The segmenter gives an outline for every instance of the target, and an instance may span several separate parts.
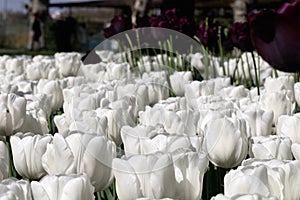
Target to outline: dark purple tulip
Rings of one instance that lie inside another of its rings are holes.
[[[187,17],[181,17],[177,23],[174,28],[175,28],[175,30],[187,35],[191,37],[195,36],[196,32],[196,26],[195,21],[190,19]]]
[[[238,48],[242,50],[242,51],[251,52],[255,49],[254,48],[250,37],[250,33],[249,26],[248,22],[236,22],[230,27],[229,32],[230,37],[233,45]]]
[[[291,72],[300,72],[300,2],[295,1],[292,3],[286,3],[276,12],[272,10],[263,10],[256,14],[249,14],[250,33],[253,44],[259,54],[273,67],[282,71]]]
[[[150,19],[150,25],[153,27],[158,27],[172,29],[192,37],[196,34],[196,27],[195,23],[193,19],[192,20],[185,16],[181,16],[179,12],[175,9],[165,11],[163,14],[157,16]]]
[[[111,23],[109,27],[104,29],[104,37],[108,38],[114,35],[124,31],[128,30],[132,28],[132,25],[130,17],[126,16],[117,16],[111,20]]]
[[[146,15],[141,17],[139,16],[137,16],[136,22],[136,26],[135,28],[150,27],[150,18]]]
[[[211,27],[206,25],[206,23],[201,23],[198,28],[197,32],[197,36],[202,44],[210,50],[215,51],[219,50],[218,49],[218,27]]]

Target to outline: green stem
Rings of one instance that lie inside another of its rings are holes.
[[[101,192],[97,192],[97,199],[100,200],[101,200]]]
[[[17,174],[15,168],[14,170],[13,158],[11,146],[10,141],[10,136],[7,136],[6,139],[6,146],[8,151],[9,167],[9,176],[12,177],[17,177]]]
[[[257,94],[260,95],[260,88],[259,90],[260,86],[260,85],[258,77],[257,68],[255,59],[254,54],[255,53],[251,52],[252,57],[254,66],[255,74],[256,84],[257,90]]]
[[[209,77],[208,72],[209,74],[208,69],[208,51],[207,53],[208,49],[207,51],[206,49],[203,45],[201,46],[204,54],[204,71],[205,75],[204,73],[205,80],[208,80]]]
[[[254,84],[251,72],[251,66],[249,60],[247,52],[246,54],[246,59],[248,67],[248,72],[250,80],[250,85],[249,83],[250,89]]]

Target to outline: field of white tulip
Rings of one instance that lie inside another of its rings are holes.
[[[259,68],[259,96],[257,87],[246,87],[244,83],[253,82],[256,73],[250,53],[244,53],[238,58],[227,59],[222,64],[218,57],[208,57],[203,53],[199,52],[180,57],[171,58],[165,54],[152,56],[142,55],[133,68],[130,62],[124,62],[122,53],[100,50],[95,52],[100,62],[93,64],[86,64],[81,61],[82,53],[57,53],[53,56],[0,56],[0,199],[44,200],[71,200],[110,199],[130,200],[139,199],[168,199],[191,200],[209,199],[216,200],[250,200],[264,199],[293,200],[300,199],[300,127],[300,116],[297,112],[300,101],[300,84],[294,74],[276,72],[262,59],[256,53],[254,60]],[[195,80],[195,69],[199,72],[206,80]],[[186,61],[190,66],[181,70],[180,66]]]

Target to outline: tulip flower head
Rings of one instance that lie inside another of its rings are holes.
[[[231,27],[229,31],[230,37],[233,45],[243,51],[250,52],[252,52],[254,49],[252,42],[250,38],[250,33],[249,26],[248,22],[235,22]]]
[[[117,16],[111,20],[110,26],[104,29],[104,35],[107,39],[108,38],[114,35],[124,31],[128,30],[132,28],[132,25],[130,17],[126,16]]]
[[[300,19],[299,21],[300,13],[300,2],[295,1],[291,3],[284,3],[281,8],[278,9],[277,12],[272,10],[263,10],[257,13],[253,14],[249,14],[250,35],[254,46],[259,54],[264,59],[273,67],[279,70],[287,72],[300,72],[300,36]]]
[[[17,129],[21,128],[25,120],[26,112],[26,100],[24,97],[20,97],[16,95],[11,93],[12,94],[0,94],[0,116],[1,120],[0,127],[0,135],[9,136],[13,134]]]

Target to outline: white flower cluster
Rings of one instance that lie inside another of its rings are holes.
[[[145,199],[202,199],[203,179],[210,162],[219,167],[229,169],[224,179],[224,194],[219,194],[211,199],[300,199],[300,194],[296,188],[300,179],[300,138],[298,128],[300,124],[300,115],[295,113],[296,104],[300,105],[300,85],[294,81],[294,77],[283,73],[277,78],[272,77],[272,69],[267,67],[261,59],[261,88],[258,96],[256,88],[248,89],[241,85],[233,85],[230,78],[223,76],[219,68],[213,69],[219,77],[201,81],[193,80],[193,71],[178,71],[161,67],[160,60],[169,59],[161,56],[155,60],[145,56],[138,62],[139,74],[131,69],[129,63],[113,60],[114,55],[111,51],[96,52],[101,59],[101,63],[84,65],[81,61],[80,53],[58,53],[53,56],[36,56],[32,58],[25,56],[0,56],[0,193],[0,199],[79,199],[95,199],[94,192],[99,192],[109,187],[115,179],[117,196],[120,200]],[[14,168],[23,179],[19,180],[10,177],[9,150],[4,142],[10,143]],[[192,65],[203,71],[203,63],[201,54],[197,53],[189,57]],[[58,130],[54,135],[49,134],[48,120],[56,111],[60,111],[53,120]],[[246,54],[239,60],[232,60],[224,64],[239,63]],[[228,68],[229,72],[241,70]],[[33,180],[30,184],[26,179]],[[173,93],[176,97],[169,97]]]

